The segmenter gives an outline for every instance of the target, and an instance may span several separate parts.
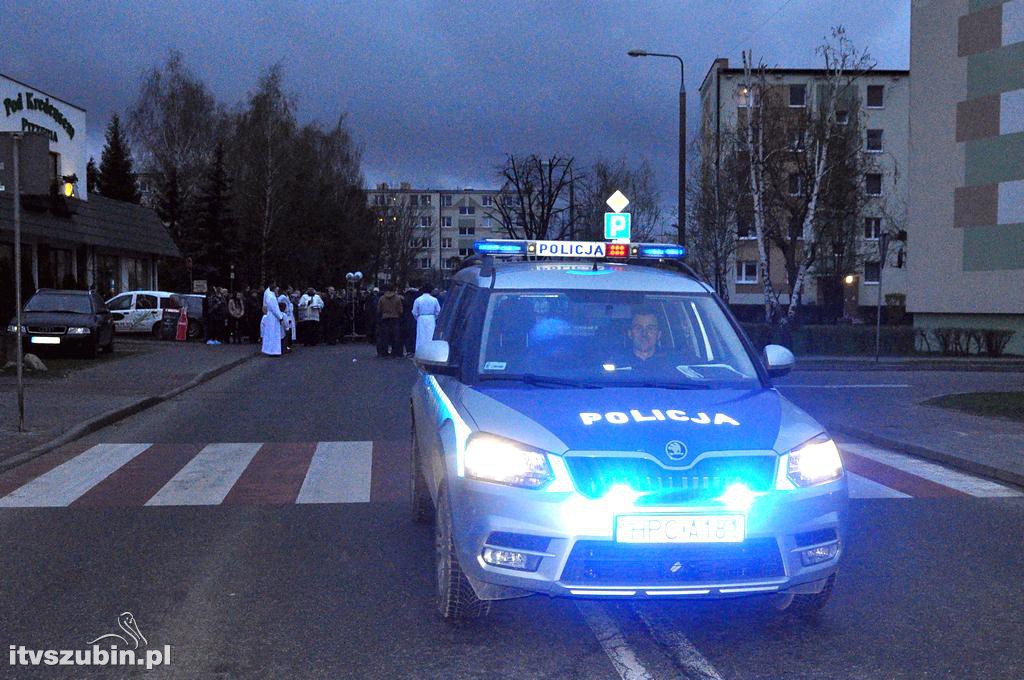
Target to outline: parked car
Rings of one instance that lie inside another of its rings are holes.
[[[150,291],[130,291],[119,294],[107,301],[107,305],[110,310],[114,320],[115,328],[118,333],[149,333],[156,337],[160,337],[161,327],[165,310],[172,293],[163,291]],[[177,310],[173,315],[175,322],[177,319]]]
[[[188,322],[188,339],[198,339],[204,336],[205,328],[205,322],[203,310],[205,295],[197,294],[183,294],[175,293],[170,296],[165,303],[167,307],[164,312],[159,331],[154,331],[154,335],[164,339],[175,339],[180,312],[182,304],[186,305],[186,310]]]
[[[114,347],[114,326],[111,314],[102,298],[96,292],[71,290],[39,289],[25,304],[22,315],[22,339],[24,351],[37,353],[41,350],[66,350],[88,357],[94,357],[98,351],[112,352]],[[9,334],[17,333],[16,316],[10,322],[6,329]]]

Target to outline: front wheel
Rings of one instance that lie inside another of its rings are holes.
[[[490,601],[479,599],[462,569],[459,563],[453,539],[451,512],[446,491],[442,489],[438,501],[435,526],[435,551],[437,588],[436,601],[439,613],[444,620],[452,622],[465,621],[486,616],[490,610]]]
[[[798,595],[782,595],[775,603],[776,608],[780,611],[806,619],[816,618],[832,597],[836,575],[832,574],[828,579],[824,587],[819,593]]]

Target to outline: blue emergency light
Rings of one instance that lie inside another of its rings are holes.
[[[684,246],[657,244],[636,244],[634,247],[634,256],[644,258],[662,258],[681,259],[685,257],[686,251]]]
[[[508,255],[525,254],[527,250],[527,242],[514,240],[483,240],[485,241],[475,241],[474,246],[475,251],[480,254],[503,255]]]
[[[474,249],[478,254],[510,256],[519,255],[542,255],[569,258],[605,259],[609,258],[682,259],[687,255],[685,247],[671,244],[641,243],[553,241],[508,240],[491,239],[474,242]]]

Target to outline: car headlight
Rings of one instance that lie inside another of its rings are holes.
[[[509,440],[489,435],[478,435],[471,438],[467,444],[465,452],[465,475],[470,478],[502,484],[532,489],[539,489],[550,483],[554,477],[546,454]]]
[[[68,335],[86,335],[91,333],[91,329],[88,327],[68,327],[67,332]]]
[[[843,474],[843,467],[839,452],[833,440],[823,436],[810,441],[788,453],[787,477],[796,487],[807,487],[834,481],[840,479]]]
[[[9,324],[7,328],[7,332],[11,334],[15,334],[18,332],[18,328],[16,324]],[[21,328],[23,334],[27,332],[27,328],[23,325]]]

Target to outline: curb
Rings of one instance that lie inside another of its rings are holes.
[[[1024,488],[1024,475],[935,450],[882,436],[862,429],[835,422],[829,422],[827,430],[845,434],[878,446],[896,450],[948,466],[966,472]]]
[[[842,361],[833,361],[814,359],[801,360],[798,356],[793,372],[806,371],[819,371],[823,370],[840,371],[952,371],[979,372],[1024,372],[1024,363],[1016,362],[1005,364],[967,363],[962,364],[937,362],[886,362]]]
[[[18,466],[68,443],[173,398],[234,368],[255,358],[259,352],[253,353],[202,373],[186,383],[160,395],[146,397],[125,406],[112,410],[76,425],[55,438],[29,450],[0,462],[0,473]]]

